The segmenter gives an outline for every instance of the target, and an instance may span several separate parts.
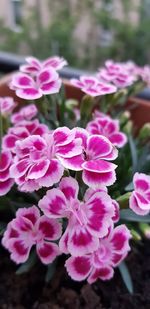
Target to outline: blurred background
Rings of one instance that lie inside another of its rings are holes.
[[[110,58],[121,61],[130,59],[134,60],[137,64],[142,65],[146,63],[150,63],[150,0],[0,0],[0,51],[5,51],[15,53],[21,55],[33,55],[42,59],[56,54],[62,56],[68,60],[69,65],[78,68],[93,70],[102,64],[106,59]]]

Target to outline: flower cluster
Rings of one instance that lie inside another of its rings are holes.
[[[114,145],[119,148],[123,147],[127,142],[127,138],[125,134],[119,131],[119,121],[117,120],[112,119],[111,117],[102,113],[96,111],[94,115],[94,120],[90,121],[87,125],[87,126],[86,130],[92,134],[98,134],[106,136],[111,142]]]
[[[54,241],[60,238],[61,234],[61,224],[57,220],[51,219],[47,219],[44,215],[40,217],[40,212],[36,206],[33,206],[29,208],[23,208],[19,209],[16,213],[16,218],[9,223],[6,231],[3,238],[2,243],[4,247],[8,249],[11,254],[11,259],[17,263],[23,263],[28,259],[30,251],[33,245],[35,245],[37,253],[42,263],[47,264],[51,263],[60,253],[58,246]]]
[[[2,118],[6,122],[2,139],[0,157],[0,195],[5,199],[6,193],[8,199],[16,196],[17,208],[15,216],[8,224],[2,239],[2,244],[10,253],[12,260],[18,264],[26,262],[34,250],[43,264],[51,264],[57,256],[63,254],[67,256],[65,266],[71,278],[78,281],[87,279],[90,284],[98,279],[107,280],[113,278],[114,270],[126,257],[131,248],[129,242],[132,236],[129,228],[124,223],[121,208],[128,208],[129,213],[133,216],[150,214],[150,176],[142,173],[135,173],[133,180],[134,191],[126,193],[127,182],[132,175],[132,167],[127,164],[132,160],[132,156],[126,158],[129,147],[128,139],[126,135],[123,122],[119,123],[119,119],[112,119],[109,108],[106,115],[99,107],[99,98],[93,99],[93,97],[110,94],[105,102],[112,99],[118,88],[128,87],[136,80],[140,69],[132,62],[122,63],[106,62],[105,67],[100,70],[97,77],[89,76],[81,76],[79,80],[74,79],[70,82],[87,94],[84,98],[80,108],[76,103],[76,110],[71,109],[59,95],[52,100],[42,101],[42,96],[58,93],[62,84],[57,71],[67,64],[65,59],[57,57],[52,57],[42,61],[32,57],[27,57],[27,64],[20,66],[20,72],[13,75],[10,86],[15,92],[18,97],[28,100],[40,99],[36,104],[28,104],[21,108],[17,107],[14,114],[13,110],[16,105],[12,98],[0,98],[1,115],[10,117],[12,127],[8,127],[7,119]],[[121,168],[124,159],[127,172],[127,181],[123,179],[125,175],[120,176],[117,167]],[[27,192],[31,203],[25,207],[23,202]],[[119,157],[119,151],[126,143],[125,153]],[[75,112],[78,116],[78,124],[76,116],[72,118]],[[15,183],[14,189],[10,190]]]
[[[137,77],[137,71],[136,66],[135,64],[131,62],[123,63],[116,63],[111,60],[107,60],[105,63],[105,67],[99,69],[99,73],[97,75],[98,79],[101,81],[112,83],[118,88],[123,88],[127,87],[131,85],[136,81]]]

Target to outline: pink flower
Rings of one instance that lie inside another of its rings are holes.
[[[14,164],[10,168],[11,175],[19,186],[19,189],[23,191],[33,191],[38,189],[44,186],[49,187],[58,182],[61,178],[64,172],[64,167],[60,160],[63,158],[70,158],[71,161],[76,155],[81,154],[82,150],[81,144],[81,140],[79,138],[75,138],[75,130],[71,130],[66,127],[56,129],[53,133],[46,134],[42,137],[38,135],[32,135],[25,138],[24,140],[18,141],[15,143],[16,149],[15,148],[16,153],[15,160]]]
[[[67,271],[70,276],[73,280],[80,281],[87,279],[88,283],[92,284],[94,282],[98,279],[104,280],[108,280],[112,278],[114,273],[114,268],[119,265],[121,261],[125,259],[130,248],[129,244],[129,240],[131,236],[129,231],[125,225],[120,225],[113,230],[104,238],[99,240],[99,245],[97,249],[92,253],[88,255],[75,257],[71,256],[66,262]]]
[[[63,67],[67,65],[67,61],[64,58],[56,56],[54,56],[49,58],[44,61],[40,61],[36,58],[32,57],[27,57],[26,60],[27,64],[21,65],[20,67],[20,71],[24,73],[32,74],[33,75],[37,75],[41,70],[45,69],[54,68],[55,70],[59,70],[63,68]]]
[[[116,92],[117,90],[118,89],[114,86],[110,84],[104,82],[100,82],[96,77],[90,76],[82,76],[81,75],[80,80],[75,79],[71,79],[71,83],[76,87],[80,88],[83,92],[93,97],[104,95]]]
[[[31,104],[29,105],[24,107],[19,110],[19,112],[13,113],[11,117],[11,121],[13,124],[17,124],[22,121],[25,120],[29,121],[30,120],[36,116],[38,112],[37,108],[35,104]]]
[[[115,182],[116,178],[115,170],[117,166],[114,164],[107,161],[116,159],[118,152],[116,148],[112,144],[105,136],[99,135],[90,135],[85,129],[77,128],[76,131],[76,137],[82,139],[82,143],[83,151],[82,155],[75,156],[72,161],[70,158],[61,158],[61,161],[64,166],[69,169],[74,169],[75,166],[77,170],[83,170],[82,177],[85,184],[92,188],[98,188],[102,185],[109,186]]]
[[[6,117],[11,114],[13,110],[16,106],[17,104],[15,103],[13,98],[11,97],[0,97],[0,111],[3,116]]]
[[[3,246],[8,249],[11,254],[11,259],[18,264],[23,263],[28,259],[32,246],[35,245],[36,247],[36,251],[39,257],[43,264],[48,264],[53,262],[53,261],[60,253],[58,245],[53,242],[61,237],[61,225],[58,221],[53,219],[49,219],[44,216],[40,216],[40,212],[36,206],[33,206],[29,208],[20,208],[16,213],[16,218],[11,221],[8,225],[3,237],[2,242]]]
[[[108,115],[104,115],[104,114],[100,117],[98,117],[92,121],[91,121],[88,123],[86,128],[88,132],[89,132],[92,134],[102,135],[107,137],[111,142],[114,145],[119,148],[123,147],[127,142],[127,138],[125,134],[119,131],[119,120],[114,120],[110,117]]]
[[[13,127],[9,128],[7,134],[5,135],[4,136],[2,140],[2,148],[6,150],[10,150],[13,153],[15,153],[15,145],[16,141],[21,140],[22,140],[27,137],[33,135],[38,135],[42,136],[46,133],[49,133],[49,128],[44,124],[40,124],[38,119],[33,120],[35,121],[21,121],[17,126],[17,124]]]
[[[68,225],[60,241],[60,248],[62,252],[66,253],[70,253],[74,256],[81,256],[87,253],[91,253],[98,248],[99,242],[98,238],[106,236],[108,233],[109,228],[113,225],[113,217],[115,214],[115,210],[114,205],[109,195],[107,194],[106,189],[103,188],[96,191],[90,189],[86,191],[83,202],[78,199],[79,187],[77,182],[74,178],[70,177],[66,177],[61,180],[58,188],[50,189],[46,194],[39,202],[39,206],[46,216],[50,218],[68,218]]]
[[[47,69],[46,68],[39,72],[36,76],[37,77],[32,77],[24,73],[17,73],[13,75],[12,80],[10,86],[11,89],[16,91],[16,95],[21,98],[28,100],[32,100],[41,98],[44,95],[54,94],[59,92],[62,83],[57,72],[51,67]]]
[[[135,173],[134,177],[133,178],[134,190],[131,195],[129,202],[129,206],[136,214],[141,215],[147,215],[150,211],[150,176],[147,175],[142,173]]]
[[[5,151],[7,150],[3,151],[2,151],[0,155],[0,196],[7,194],[13,185],[14,184],[14,180],[10,178],[10,173],[9,168],[10,170],[10,166],[12,163],[12,156],[10,151],[9,150]]]
[[[131,63],[129,66],[129,63],[116,63],[111,60],[109,60],[105,62],[105,66],[104,68],[100,68],[99,72],[97,75],[98,79],[101,81],[109,82],[113,83],[116,87],[121,88],[127,87],[133,84],[137,78],[136,74],[134,73],[133,72],[133,65],[131,71]],[[132,75],[131,73],[132,71]]]

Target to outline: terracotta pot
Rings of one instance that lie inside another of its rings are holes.
[[[145,123],[150,122],[150,101],[149,101],[134,97],[130,97],[125,107],[125,109],[130,110],[131,114],[131,118],[133,121],[134,125],[136,129],[140,129]],[[25,103],[25,100],[23,100],[17,97],[16,96],[14,91],[10,90],[8,85],[10,81],[12,74],[9,74],[4,76],[4,77],[0,79],[0,96],[11,96],[15,98],[17,102],[22,103],[20,104]],[[83,93],[80,89],[76,88],[72,85],[70,84],[69,80],[64,80],[65,90],[67,99],[72,98],[76,99],[80,101],[84,94]]]

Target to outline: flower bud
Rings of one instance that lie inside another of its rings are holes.
[[[137,241],[141,241],[141,236],[135,229],[131,229],[131,233],[133,240]]]
[[[147,223],[139,223],[139,227],[143,235],[148,239],[150,239],[150,225]]]
[[[150,139],[150,121],[149,123],[145,123],[141,129],[139,135],[139,137],[141,141],[145,140]]]

